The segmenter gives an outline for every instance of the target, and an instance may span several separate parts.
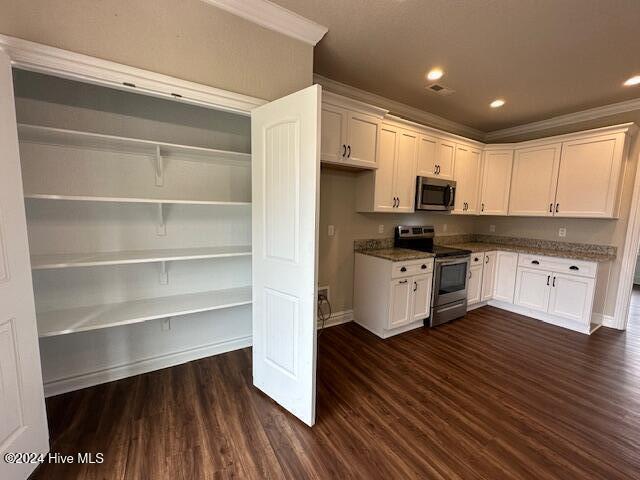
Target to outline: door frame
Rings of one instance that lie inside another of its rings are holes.
[[[615,308],[613,317],[604,316],[602,325],[621,330],[626,330],[628,325],[628,318],[637,256],[640,249],[640,150],[640,138],[636,138],[636,168],[627,228],[621,261],[621,268],[617,288]]]

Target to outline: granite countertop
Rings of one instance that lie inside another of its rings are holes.
[[[435,254],[415,250],[399,248],[384,248],[380,249],[371,249],[357,250],[358,253],[397,262],[429,258],[433,258]]]
[[[446,244],[450,247],[470,250],[473,252],[482,252],[500,250],[520,253],[578,260],[596,262],[602,263],[611,261],[616,258],[616,254],[605,253],[593,251],[573,250],[562,250],[532,246],[527,246],[499,243],[477,242],[470,242],[466,243]]]

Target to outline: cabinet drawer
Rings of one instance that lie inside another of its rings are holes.
[[[429,258],[427,259],[421,259],[402,262],[394,262],[392,268],[392,279],[415,275],[432,272],[433,270],[433,258]]]
[[[549,270],[554,272],[586,277],[595,278],[597,271],[597,263],[578,260],[541,256],[526,254],[519,255],[519,266],[523,267],[540,269],[545,270]]]
[[[471,260],[471,265],[483,264],[484,262],[484,252],[478,252],[476,253],[472,253],[471,255],[470,262]]]

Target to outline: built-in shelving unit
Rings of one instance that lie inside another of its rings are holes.
[[[29,199],[52,200],[82,201],[97,202],[132,203],[174,204],[212,205],[244,206],[251,205],[250,201],[244,202],[218,201],[204,200],[185,200],[175,199],[153,198],[114,197],[82,195],[36,194],[38,193],[25,193],[25,198]]]
[[[246,305],[252,303],[251,287],[241,287],[229,289],[147,299],[45,312],[38,313],[37,318],[40,337],[48,337],[130,324],[168,317],[178,316]]]
[[[206,259],[242,256],[251,256],[251,246],[221,246],[213,247],[148,250],[122,251],[94,253],[80,253],[31,255],[32,270],[58,269],[78,267],[87,267],[144,263]]]

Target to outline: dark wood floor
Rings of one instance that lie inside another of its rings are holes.
[[[106,461],[103,465],[43,466],[35,477],[43,479],[114,479],[317,478],[542,479],[546,478],[593,479],[640,478],[640,329],[632,328],[626,333],[603,329],[588,337],[489,307],[474,311],[464,319],[430,330],[419,329],[383,342],[353,323],[327,329],[320,335],[317,398],[318,423],[312,430],[298,422],[251,386],[250,350],[246,349],[52,398],[47,401],[54,452],[103,451]]]

